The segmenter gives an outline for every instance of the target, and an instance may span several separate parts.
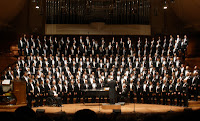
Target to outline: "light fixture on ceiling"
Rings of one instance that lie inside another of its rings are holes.
[[[164,10],[168,9],[167,2],[168,1],[164,0],[164,4],[163,8]]]
[[[36,5],[36,7],[34,8],[39,9],[40,8],[38,4],[38,0],[36,1],[37,2]]]
[[[39,9],[39,6],[37,4],[35,8],[38,9]]]
[[[166,9],[169,7],[165,6],[162,8],[166,10]]]

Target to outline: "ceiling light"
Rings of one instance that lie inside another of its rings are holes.
[[[165,10],[169,7],[166,6],[164,6],[163,9]]]
[[[38,9],[39,9],[39,6],[37,4],[35,8]]]

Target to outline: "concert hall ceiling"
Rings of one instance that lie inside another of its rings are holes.
[[[24,7],[26,0],[0,0],[0,26],[8,26],[8,23],[14,19],[20,12]]]
[[[84,2],[85,1],[85,6],[88,11],[79,11],[81,14],[81,12],[85,15],[83,19],[76,19],[80,24],[82,20],[83,24],[87,18],[90,23],[90,19],[92,23],[94,20],[99,21],[104,21],[113,24],[117,23],[121,24],[125,23],[130,24],[138,24],[138,18],[137,21],[132,22],[130,21],[134,19],[135,16],[136,18],[138,13],[140,17],[140,11],[139,13],[138,10],[144,8],[148,8],[148,2],[144,4],[144,1],[163,1],[165,0],[39,0],[40,1],[50,3],[47,1],[62,1],[62,4],[71,1],[80,1]],[[0,27],[5,26],[10,26],[14,27],[20,23],[21,24],[19,21],[28,22],[27,17],[28,19],[27,15],[32,16],[33,16],[37,13],[36,8],[31,6],[35,6],[35,3],[32,2],[37,0],[0,0]],[[174,19],[179,18],[184,24],[184,28],[186,29],[200,31],[200,18],[199,14],[200,8],[200,0],[174,0],[172,1],[176,1],[172,4],[169,2],[173,0],[167,0],[167,2],[169,6],[167,10],[168,11],[172,11],[176,16],[177,17],[169,18],[169,17],[166,19]],[[153,8],[162,8],[164,4],[157,4],[153,7],[151,3],[150,9],[152,9],[152,10],[148,19],[148,12],[144,14],[147,15],[147,17],[141,21],[141,24],[148,24],[148,23],[152,24],[152,20],[156,21],[158,17],[154,18],[156,19],[152,19],[152,16],[154,16],[155,12]],[[64,12],[64,10],[62,10],[67,8],[66,3],[65,6],[61,6],[60,10],[61,10],[63,15],[61,17],[62,19],[58,18],[61,22],[61,23],[66,20],[66,18],[67,12],[73,12],[72,8],[69,10]],[[29,24],[35,23],[33,25],[36,23],[32,22],[33,21],[37,21],[34,18],[34,20],[30,17],[28,18],[31,18]],[[79,10],[80,10],[85,7],[83,6],[82,6],[81,2],[80,2],[79,6]],[[50,18],[47,22],[51,23],[53,21],[48,21],[52,19],[50,15],[46,16]],[[31,9],[29,9],[29,14],[26,12],[23,13],[22,11],[28,11],[27,7]],[[118,18],[116,22],[116,19],[110,20],[114,17]],[[43,11],[48,10],[49,10],[48,7],[47,9],[43,9]],[[71,22],[72,18],[69,19],[69,23]],[[131,7],[122,7],[126,5]],[[45,13],[40,15],[44,17]],[[72,17],[76,18],[78,16],[70,16]],[[163,21],[163,19],[161,19],[157,21]],[[19,20],[16,22],[12,22],[16,20]],[[40,9],[42,9],[42,6],[40,6]],[[62,17],[65,16],[64,20]],[[60,13],[59,17],[62,14]],[[35,12],[34,14],[31,12]],[[162,16],[159,18],[163,18]],[[141,4],[138,3],[143,3]],[[103,5],[104,7],[101,6]],[[77,15],[79,14],[78,12]]]
[[[200,8],[200,0],[175,0],[175,3],[174,4],[170,4],[177,16],[178,17],[182,20],[185,25],[184,28],[188,29],[192,29],[193,28],[198,31],[200,31],[200,18],[199,14]]]

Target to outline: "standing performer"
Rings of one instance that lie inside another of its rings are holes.
[[[154,105],[155,101],[155,97],[154,92],[155,94],[155,88],[153,87],[155,87],[152,82],[151,80],[150,82],[148,94],[148,103],[152,104],[153,103]]]
[[[163,101],[163,105],[166,105],[167,101],[167,100],[168,86],[166,80],[163,80],[162,89],[162,93]]]
[[[184,102],[184,107],[188,107],[188,86],[187,79],[184,79],[184,82],[182,86],[182,98]]]
[[[170,98],[170,105],[174,105],[174,95],[175,87],[173,83],[172,84],[172,80],[169,81],[169,85],[168,89],[169,87],[168,91],[169,89],[168,95],[169,100]]]
[[[181,86],[180,79],[177,79],[177,82],[175,86],[175,93],[177,100],[177,106],[181,106]]]
[[[160,104],[161,91],[161,88],[159,82],[157,82],[156,87],[156,94],[157,104]]]
[[[142,86],[141,86],[139,81],[138,80],[136,87],[136,93],[137,99],[137,103],[141,103],[142,90]]]
[[[112,77],[111,79],[108,83],[109,88],[109,92],[110,104],[115,104],[116,92],[115,88],[116,84],[116,83],[113,79]]]
[[[27,105],[28,107],[32,107],[32,103],[34,92],[34,86],[32,82],[32,79],[29,79],[29,82],[27,86],[27,98],[28,102]]]

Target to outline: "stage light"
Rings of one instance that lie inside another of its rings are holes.
[[[36,7],[34,8],[39,9],[39,3],[38,5],[39,0],[37,0],[36,3]]]
[[[37,4],[35,8],[38,9],[39,9],[39,6]]]
[[[169,7],[166,6],[164,6],[163,9],[165,10]]]
[[[163,9],[166,10],[168,8],[167,3],[167,1],[165,0],[164,3]]]

